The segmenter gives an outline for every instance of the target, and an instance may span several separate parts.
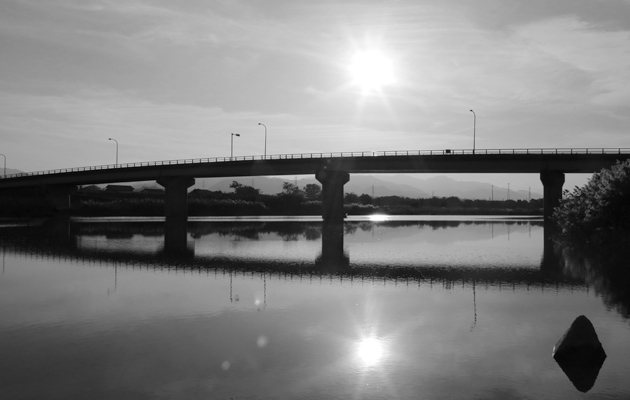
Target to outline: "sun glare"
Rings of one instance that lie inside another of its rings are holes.
[[[384,352],[384,346],[381,340],[373,337],[369,337],[362,340],[358,343],[357,352],[359,358],[363,364],[367,366],[371,366],[375,365],[380,361],[383,356]]]
[[[382,52],[374,50],[357,52],[352,59],[348,68],[352,79],[352,83],[362,89],[364,93],[381,90],[385,86],[389,85],[395,82],[394,72],[392,62],[390,58]]]

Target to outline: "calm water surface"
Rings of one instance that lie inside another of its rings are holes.
[[[0,224],[0,399],[431,399],[630,399],[630,330],[627,295],[614,278],[595,273],[585,260],[545,239],[542,221],[533,219],[410,217],[349,220],[339,227],[325,228],[315,219],[189,219],[187,251],[176,256],[165,251],[162,220],[89,219],[65,221],[37,221]],[[552,347],[577,316],[584,314],[591,320],[608,355],[586,393],[581,392],[551,356]]]

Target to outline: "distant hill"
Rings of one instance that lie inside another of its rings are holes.
[[[6,168],[6,175],[22,173],[25,171],[17,170],[19,169]],[[0,175],[4,169],[1,163],[0,165]]]
[[[350,180],[344,187],[344,193],[366,194],[377,197],[388,196],[401,196],[413,198],[444,197],[455,196],[464,199],[485,199],[504,200],[508,198],[508,189],[495,186],[488,183],[469,181],[460,181],[443,176],[424,179],[403,175],[393,175],[381,178],[370,175],[353,174]],[[233,181],[259,189],[265,194],[276,194],[282,191],[282,186],[284,182],[296,183],[301,188],[308,184],[320,184],[315,178],[288,179],[265,177],[250,177],[246,178],[197,178],[194,187],[214,191],[231,192],[230,185]],[[510,189],[509,198],[513,200],[527,200],[530,195],[529,191],[525,190],[514,191]],[[531,192],[531,198],[542,198],[541,193]]]
[[[528,200],[530,193],[526,190],[519,190],[517,191],[510,189],[508,197],[508,188],[499,187],[488,183],[472,181],[460,181],[444,176],[438,176],[431,178],[423,179],[402,175],[395,175],[387,178],[390,182],[405,184],[411,186],[420,187],[427,192],[438,197],[448,197],[452,196],[469,199],[486,199],[503,200],[507,199],[518,200]],[[542,194],[535,192],[531,192],[531,198],[543,198]]]

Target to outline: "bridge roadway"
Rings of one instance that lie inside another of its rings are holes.
[[[181,226],[181,220],[187,218],[187,189],[194,184],[194,178],[210,177],[275,176],[313,174],[322,185],[322,198],[323,220],[327,222],[339,222],[344,220],[343,199],[343,187],[349,180],[352,173],[539,173],[544,189],[544,213],[547,221],[562,197],[562,187],[566,173],[594,173],[630,158],[630,149],[612,148],[544,149],[502,149],[398,151],[290,154],[282,155],[174,160],[72,168],[8,175],[0,180],[0,190],[23,187],[47,187],[47,196],[57,208],[69,208],[70,196],[78,185],[111,183],[116,182],[154,181],[165,187],[165,215],[168,220],[178,220],[177,226]]]

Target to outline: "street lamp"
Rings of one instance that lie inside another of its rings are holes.
[[[471,108],[470,112],[472,112],[474,116],[473,134],[473,154],[475,154],[475,146],[476,128],[476,115],[475,113]]]
[[[3,174],[3,178],[6,178],[6,156],[4,154],[0,154],[1,155],[4,157],[4,165]]]
[[[110,138],[107,140],[114,141],[115,141],[116,145],[116,162],[115,166],[117,167],[118,165],[118,143],[116,139]]]
[[[266,158],[266,154],[267,140],[267,129],[266,125],[262,123],[258,123],[258,125],[262,125],[264,127],[265,131],[265,139],[264,154],[264,158]]]
[[[233,140],[234,136],[240,137],[240,134],[231,133],[231,155],[230,160],[232,160],[233,156]]]

